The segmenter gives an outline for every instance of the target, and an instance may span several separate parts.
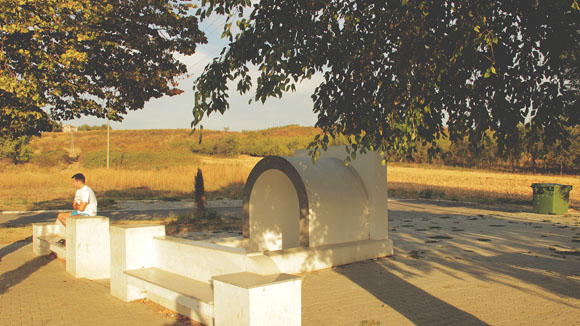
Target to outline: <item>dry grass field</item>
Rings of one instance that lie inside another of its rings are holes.
[[[389,165],[387,171],[389,194],[395,197],[417,197],[436,198],[463,201],[494,203],[531,203],[533,198],[532,183],[555,183],[572,185],[573,189],[570,195],[570,206],[580,207],[580,176],[538,175],[507,173],[474,170],[438,168],[424,165],[408,166]]]
[[[87,183],[95,190],[101,206],[111,200],[120,199],[147,199],[151,198],[171,200],[177,200],[185,198],[193,198],[194,178],[198,167],[203,171],[205,189],[209,199],[220,198],[234,198],[239,197],[244,184],[251,170],[260,158],[242,156],[237,158],[224,158],[200,157],[196,163],[151,170],[134,170],[97,168],[93,169],[81,169],[73,164],[63,169],[59,168],[43,169],[32,167],[18,167],[6,168],[0,172],[0,210],[49,209],[67,208],[71,205],[75,190],[72,186],[71,175],[81,171],[87,178]]]
[[[210,199],[225,198],[240,198],[243,186],[251,170],[260,158],[245,156],[234,158],[201,157],[199,163],[194,165],[175,166],[156,170],[126,170],[101,168],[81,170],[87,177],[87,183],[95,190],[100,201],[106,205],[107,200],[130,199],[147,199],[151,198],[170,200],[191,199],[193,195],[194,179],[198,167],[202,169],[206,191]],[[389,195],[393,197],[414,198],[418,197],[446,199],[464,201],[507,203],[530,203],[532,199],[531,183],[559,183],[572,185],[574,189],[570,194],[570,205],[576,207],[580,206],[580,176],[527,175],[495,172],[437,168],[426,166],[408,166],[388,165],[388,179]],[[60,208],[67,208],[74,193],[70,177],[79,170],[74,165],[63,169],[45,169],[16,167],[5,169],[0,173],[0,210],[10,210]]]
[[[71,183],[71,176],[78,172],[85,173],[88,183],[96,192],[99,199],[99,206],[103,208],[110,206],[117,200],[130,199],[147,199],[180,200],[193,198],[194,178],[198,168],[202,170],[208,199],[231,198],[240,198],[247,176],[260,157],[241,155],[229,158],[225,157],[207,156],[192,152],[191,147],[199,141],[197,135],[191,135],[189,130],[112,130],[111,135],[111,152],[115,154],[116,163],[109,169],[105,168],[106,130],[77,132],[73,135],[65,133],[46,133],[40,138],[35,138],[29,146],[35,155],[30,163],[17,165],[0,165],[0,211],[47,209],[65,209],[70,207],[74,189]],[[574,185],[570,200],[571,206],[580,207],[580,178],[576,176],[528,175],[463,169],[443,168],[428,165],[390,164],[388,168],[389,196],[401,198],[437,198],[464,201],[503,203],[530,203],[532,199],[531,183],[558,183]],[[216,139],[220,141],[231,135],[274,141],[288,137],[310,137],[318,131],[312,127],[286,126],[257,132],[229,133],[222,131],[204,131],[204,140]]]

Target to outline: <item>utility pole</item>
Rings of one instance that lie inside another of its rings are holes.
[[[74,157],[74,129],[71,128],[71,157]]]
[[[109,162],[110,140],[110,120],[107,116],[107,162],[106,166],[108,170],[109,167]]]

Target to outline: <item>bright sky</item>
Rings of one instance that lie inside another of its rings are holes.
[[[127,114],[122,122],[111,122],[111,127],[116,130],[123,129],[170,129],[183,128],[187,129],[191,127],[194,93],[192,88],[194,80],[199,76],[205,67],[213,58],[218,56],[222,48],[227,43],[219,37],[222,31],[224,18],[214,16],[202,23],[201,29],[206,32],[208,39],[208,44],[198,46],[195,55],[188,57],[181,57],[182,61],[187,64],[191,78],[183,79],[178,86],[185,92],[177,96],[154,99],[146,103],[143,110],[131,111]],[[317,84],[313,79],[297,86],[296,92],[285,94],[282,99],[270,98],[264,105],[260,102],[254,102],[249,106],[250,94],[241,96],[230,87],[230,108],[224,115],[214,114],[209,117],[205,117],[201,124],[207,129],[218,130],[228,128],[232,131],[255,130],[292,124],[297,124],[303,126],[313,126],[317,119],[312,110],[313,105],[310,97]],[[84,118],[67,121],[63,123],[78,126],[83,124],[94,125],[100,125],[105,124],[107,120],[91,117]],[[251,75],[256,76],[257,72]]]

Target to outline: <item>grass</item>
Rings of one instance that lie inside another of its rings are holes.
[[[233,158],[222,158],[199,156],[195,162],[159,169],[108,169],[104,168],[82,169],[87,177],[87,183],[96,191],[101,208],[112,207],[117,200],[134,199],[187,200],[193,198],[194,178],[198,167],[202,168],[208,199],[241,198],[244,184],[251,170],[260,158],[245,156],[240,156]],[[532,183],[559,183],[572,185],[574,188],[570,194],[570,206],[580,207],[580,178],[575,176],[530,175],[459,169],[438,168],[424,165],[410,166],[389,165],[387,169],[389,196],[403,198],[427,198],[488,203],[505,203],[528,204],[532,202]],[[80,169],[74,165],[63,169],[55,168],[49,169],[30,166],[6,168],[0,173],[0,210],[55,209],[68,209],[74,192],[69,178]]]
[[[16,225],[6,224],[4,225],[0,225],[0,244],[7,244],[16,242],[20,241],[24,241],[28,242],[32,241],[32,227],[29,225]]]
[[[87,184],[96,192],[100,208],[111,206],[116,200],[129,199],[157,199],[168,200],[193,199],[194,179],[198,167],[202,170],[208,199],[235,198],[240,198],[244,183],[251,170],[260,158],[241,156],[234,158],[217,158],[200,156],[195,162],[191,163],[184,162],[181,166],[172,166],[164,168],[148,170],[132,169],[81,168],[75,165],[64,168],[40,168],[32,166],[18,166],[7,168],[0,172],[0,210],[57,209],[68,209],[71,205],[74,189],[71,182],[71,176],[80,171],[87,177]]]
[[[573,189],[570,193],[570,205],[576,207],[580,206],[580,178],[576,176],[542,175],[507,173],[462,169],[453,169],[439,168],[427,165],[389,165],[387,171],[389,195],[393,197],[416,198],[430,198],[489,203],[505,203],[530,204],[533,198],[532,183],[556,183],[573,185]]]
[[[100,208],[114,207],[115,201],[130,199],[193,200],[194,178],[198,167],[203,171],[207,199],[240,198],[248,175],[260,157],[237,155],[230,158],[202,155],[192,152],[198,141],[198,134],[190,135],[190,130],[112,130],[111,135],[111,169],[105,168],[106,131],[102,130],[77,132],[73,135],[65,133],[46,133],[32,141],[30,146],[37,158],[27,165],[0,165],[0,211],[16,210],[69,209],[74,191],[70,179],[73,174],[81,172],[87,176],[87,183],[96,191]],[[575,188],[570,194],[570,205],[576,207],[580,206],[580,179],[576,176],[529,175],[409,164],[388,164],[388,182],[389,196],[407,198],[426,198],[493,203],[507,203],[530,204],[532,199],[531,183],[544,182],[570,184]],[[284,143],[280,139],[300,137],[307,138],[318,132],[315,128],[287,126],[260,131],[246,131],[239,133],[207,130],[202,133],[204,141],[220,142],[233,135],[242,139],[256,139],[256,146],[263,146],[268,140],[277,146]],[[69,153],[66,160],[61,159],[62,153]]]

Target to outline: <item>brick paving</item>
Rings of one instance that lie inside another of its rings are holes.
[[[578,214],[567,216],[551,216],[519,212],[513,213],[477,208],[447,206],[442,203],[417,203],[413,201],[391,201],[389,205],[389,233],[395,244],[395,256],[305,274],[302,293],[303,325],[569,325],[580,325],[580,218]]]
[[[518,212],[508,212],[481,207],[461,207],[454,204],[422,201],[389,201],[389,233],[395,244],[395,256],[304,274],[302,301],[303,325],[523,325],[580,325],[580,215],[552,216]],[[107,283],[74,278],[66,273],[63,261],[33,256],[30,241],[14,243],[0,248],[0,325],[180,325],[179,321],[160,313],[151,306],[137,302],[127,303],[110,296]]]
[[[157,311],[154,306],[138,302],[126,303],[109,295],[108,281],[90,281],[86,279],[76,279],[66,272],[63,260],[50,260],[45,256],[35,256],[32,252],[32,246],[30,242],[17,242],[0,249],[0,326],[17,325],[150,325],[181,325],[182,323]]]

